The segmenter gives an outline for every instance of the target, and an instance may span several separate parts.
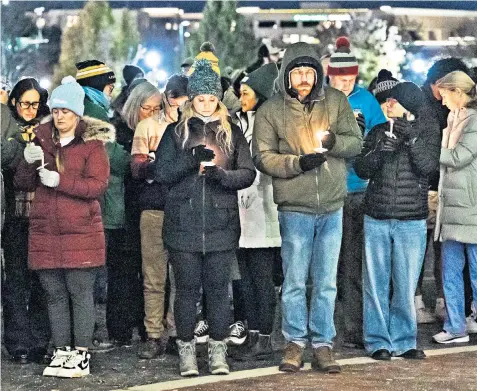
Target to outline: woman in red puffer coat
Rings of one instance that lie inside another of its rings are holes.
[[[89,374],[89,360],[88,347],[91,343],[95,319],[93,289],[97,271],[105,263],[105,240],[99,198],[106,190],[110,171],[108,157],[103,143],[114,140],[114,128],[104,122],[86,117],[82,118],[84,107],[84,92],[72,77],[66,77],[51,96],[52,121],[34,128],[35,141],[25,148],[24,158],[16,172],[15,184],[18,189],[36,192],[31,208],[29,236],[29,267],[38,273],[41,283],[47,294],[48,309],[55,351],[51,363],[43,372],[43,376],[72,377],[81,377]],[[71,341],[71,322],[73,326],[74,341]],[[69,305],[71,299],[72,312]]]

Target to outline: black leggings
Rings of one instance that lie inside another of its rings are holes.
[[[202,286],[207,304],[207,320],[209,327],[209,337],[215,340],[223,340],[228,336],[229,316],[229,310],[228,286],[230,279],[230,272],[232,261],[235,256],[234,251],[210,252],[204,255],[198,252],[190,253],[170,250],[169,253],[176,284],[176,293],[174,305],[174,312],[178,339],[189,342],[194,338],[194,332],[196,316],[196,304],[200,296],[200,290]]]

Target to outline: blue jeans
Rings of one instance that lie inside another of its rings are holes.
[[[442,246],[443,262],[443,284],[447,313],[447,317],[444,324],[444,330],[453,334],[466,334],[465,305],[464,292],[463,271],[465,264],[465,252],[466,250],[469,264],[470,278],[472,286],[474,304],[477,304],[477,244],[468,244],[449,240],[443,242]]]
[[[282,242],[281,252],[282,256],[284,277],[282,292],[282,331],[286,340],[295,342],[304,347],[309,339],[313,347],[326,346],[331,346],[336,333],[333,319],[336,295],[336,282],[337,268],[342,236],[342,223],[343,209],[323,215],[308,214],[296,212],[279,212],[279,219]],[[309,276],[311,277],[312,289],[310,307],[310,313],[308,313],[306,294],[306,287]]]
[[[426,249],[426,220],[411,220],[407,221],[394,219],[378,220],[365,215],[364,220],[365,254],[363,270],[364,338],[366,351],[371,354],[380,349],[385,349],[398,355],[416,347],[417,327],[414,300],[414,296]],[[392,297],[390,300],[390,289],[392,279]]]

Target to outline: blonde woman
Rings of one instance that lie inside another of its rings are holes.
[[[226,359],[227,346],[225,340],[229,335],[228,320],[229,315],[228,296],[228,285],[230,277],[230,267],[234,258],[240,235],[237,190],[249,187],[255,178],[255,171],[247,143],[240,129],[230,122],[226,108],[219,100],[222,94],[219,76],[213,71],[208,60],[198,60],[188,85],[188,100],[184,107],[182,119],[175,128],[169,127],[164,134],[156,154],[156,181],[165,184],[170,188],[165,207],[163,239],[168,250],[176,282],[176,294],[174,306],[180,361],[180,372],[182,376],[198,375],[194,335],[196,304],[202,286],[209,309],[207,319],[210,329],[208,346],[209,370],[212,374],[229,374],[229,369]]]
[[[469,338],[466,328],[464,301],[463,271],[466,253],[468,258],[474,303],[477,303],[477,94],[476,85],[468,75],[461,71],[454,71],[437,81],[436,85],[442,98],[442,103],[449,108],[448,126],[444,129],[440,159],[439,207],[436,224],[436,239],[442,240],[443,280],[444,293],[448,315],[444,324],[443,331],[433,336],[434,341],[442,344],[451,343],[468,342]]]

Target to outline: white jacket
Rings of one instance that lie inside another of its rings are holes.
[[[239,243],[239,248],[260,248],[281,247],[281,241],[278,218],[277,206],[273,200],[272,178],[269,176],[258,171],[255,181],[249,188],[238,191],[238,198],[241,228],[241,235]],[[238,120],[237,123],[242,130],[249,145],[251,144],[255,115],[255,111],[248,111],[245,116],[241,111],[237,113]]]

